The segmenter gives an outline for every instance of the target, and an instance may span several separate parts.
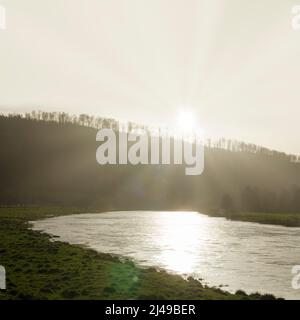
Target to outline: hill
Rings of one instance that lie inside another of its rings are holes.
[[[96,150],[99,144],[96,140],[96,130],[91,124],[89,118],[82,117],[75,121],[66,115],[51,119],[48,113],[46,117],[18,116],[0,117],[1,154],[0,161],[0,205],[7,206],[16,205],[98,207],[105,210],[193,210],[223,215],[238,212],[263,212],[300,213],[300,164],[293,162],[289,156],[252,145],[240,144],[234,147],[232,142],[222,142],[231,148],[224,149],[217,144],[207,143],[205,150],[205,170],[201,176],[185,176],[183,166],[141,165],[136,166],[128,165],[100,166],[96,161]],[[98,127],[117,125],[110,119],[104,119],[98,123]],[[94,123],[99,121],[93,118]]]

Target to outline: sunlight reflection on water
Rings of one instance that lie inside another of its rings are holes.
[[[97,214],[87,214],[57,217],[33,222],[34,229],[43,230],[51,234],[59,236],[61,240],[74,244],[84,244],[100,252],[116,254],[128,257],[134,260],[141,266],[153,266],[160,267],[172,272],[204,279],[209,285],[226,285],[226,290],[233,292],[240,289],[250,292],[272,293],[278,296],[294,299],[300,299],[300,291],[293,290],[291,286],[292,275],[291,270],[295,264],[300,264],[300,229],[233,221],[228,221],[222,218],[213,218],[194,212],[135,212],[117,212]]]

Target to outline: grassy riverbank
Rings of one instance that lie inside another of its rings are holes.
[[[227,293],[217,288],[208,288],[192,278],[187,281],[178,276],[169,274],[163,271],[158,271],[152,268],[147,269],[139,268],[129,261],[123,261],[106,254],[101,254],[91,250],[61,242],[53,242],[48,235],[33,231],[28,228],[28,221],[53,216],[94,211],[74,208],[0,208],[0,265],[5,266],[7,274],[7,291],[0,291],[0,299],[146,299],[273,299],[270,295],[263,296],[256,294],[249,296],[242,292],[234,294]]]
[[[272,213],[250,212],[242,212],[240,213],[225,213],[221,214],[209,213],[208,215],[216,217],[224,217],[230,220],[242,221],[247,222],[252,222],[264,224],[277,225],[285,226],[290,227],[300,227],[300,213]]]

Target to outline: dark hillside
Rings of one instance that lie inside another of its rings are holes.
[[[213,147],[206,147],[204,175],[193,177],[184,175],[184,168],[177,166],[99,166],[96,161],[96,150],[98,146],[96,139],[96,129],[75,123],[26,119],[19,117],[0,117],[1,156],[0,161],[0,205],[51,205],[74,206],[98,206],[105,210],[120,209],[160,209],[164,210],[179,209],[232,211],[237,210],[263,212],[300,212],[300,164],[291,162],[285,158],[265,154],[242,151],[235,152]]]

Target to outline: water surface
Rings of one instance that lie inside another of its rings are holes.
[[[294,290],[291,285],[292,277],[291,269],[295,265],[300,264],[300,228],[290,228],[286,227],[234,221],[229,221],[222,218],[214,218],[192,212],[151,212],[136,211],[132,212],[116,212],[96,214],[83,214],[57,217],[33,222],[33,229],[42,230],[53,235],[59,236],[60,240],[75,244],[85,245],[100,252],[120,255],[134,260],[138,265],[159,267],[175,273],[192,276],[210,285],[227,285],[223,289],[233,292],[240,289],[250,293],[257,292],[274,294],[281,297],[292,299],[300,299],[300,290]]]

